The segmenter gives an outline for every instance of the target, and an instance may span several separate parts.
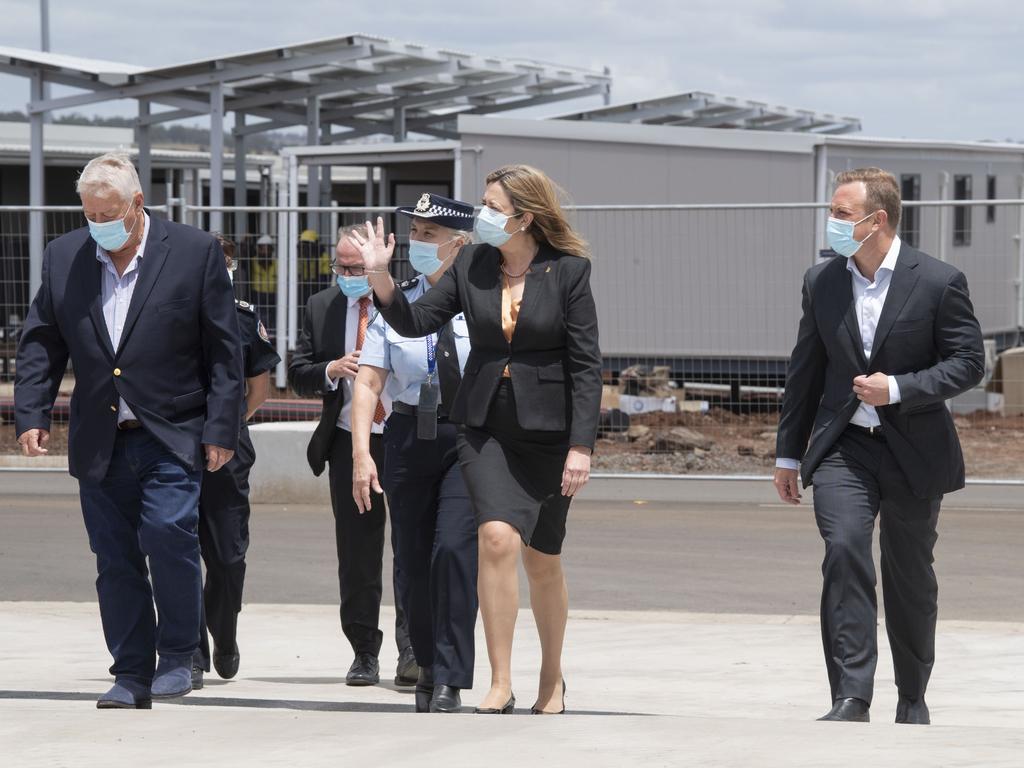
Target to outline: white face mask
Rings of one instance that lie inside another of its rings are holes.
[[[475,224],[475,231],[480,240],[495,247],[500,247],[508,242],[515,233],[508,233],[504,228],[511,217],[488,207],[484,206],[478,215]]]
[[[835,252],[846,257],[852,257],[869,238],[874,234],[874,230],[862,240],[858,241],[854,239],[853,234],[855,227],[873,216],[878,212],[874,212],[855,222],[829,217],[826,232],[829,245]]]

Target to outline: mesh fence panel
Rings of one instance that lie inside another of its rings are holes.
[[[820,204],[780,206],[582,206],[569,211],[573,224],[591,243],[594,267],[592,285],[599,314],[605,385],[601,439],[594,466],[600,470],[765,474],[774,465],[774,432],[788,358],[799,318],[801,281],[804,271],[821,257],[817,250],[826,212]],[[309,297],[335,283],[330,267],[337,246],[338,229],[384,215],[386,231],[396,233],[397,246],[391,269],[398,280],[412,275],[407,259],[408,219],[388,209],[346,208],[186,208],[172,210],[173,219],[208,229],[219,220],[222,233],[236,243],[235,296],[253,303],[284,358],[291,355]],[[999,201],[971,204],[972,216],[954,216],[955,204],[915,203],[918,247],[964,270],[991,355],[1017,345],[1021,311],[1020,280],[1024,257],[1020,241],[1022,201]],[[1020,468],[1000,447],[1024,434],[1024,367],[1006,354],[998,394],[979,389],[957,400],[954,406],[972,473],[1019,476]],[[1,208],[0,217],[0,418],[10,421],[15,348],[29,300],[28,210]],[[268,421],[316,420],[321,404],[296,397],[286,386],[277,386],[255,420]],[[84,224],[78,209],[52,209],[45,214],[46,241]],[[55,411],[59,430],[73,379],[67,378]],[[954,245],[954,219],[961,223],[956,242],[962,242],[964,218],[972,225],[967,245]],[[13,430],[5,428],[4,451],[13,449]],[[284,363],[274,381],[284,384]]]

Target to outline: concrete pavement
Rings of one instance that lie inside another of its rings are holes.
[[[339,630],[330,510],[310,505],[256,505],[245,607],[240,620],[241,672],[234,682],[209,678],[207,687],[176,703],[158,703],[151,712],[98,712],[92,702],[111,684],[92,584],[94,572],[73,487],[48,473],[5,473],[0,480],[0,622],[0,766],[218,765],[223,766],[465,765],[626,766],[1014,766],[1024,765],[1024,607],[1020,599],[1024,523],[1014,486],[976,488],[950,497],[944,506],[937,557],[941,599],[937,662],[928,697],[935,725],[927,728],[892,724],[896,697],[883,629],[872,724],[816,723],[829,704],[816,616],[821,546],[808,508],[777,505],[760,482],[620,480],[593,483],[572,510],[565,559],[573,605],[564,654],[570,716],[559,718],[414,715],[410,693],[388,684],[362,690],[342,684],[351,657]],[[539,651],[529,609],[521,610],[513,667],[520,715],[534,700]],[[394,671],[393,609],[384,607],[382,668],[387,680]],[[477,688],[463,697],[469,707],[481,697],[488,677],[481,627],[478,623]]]
[[[207,687],[175,703],[156,703],[151,712],[96,711],[92,701],[109,683],[96,608],[88,603],[0,603],[0,745],[6,766],[220,765],[225,766],[451,765],[652,766],[822,766],[828,764],[888,766],[1020,766],[1024,747],[1024,692],[1019,672],[1024,662],[1024,624],[941,621],[938,636],[938,663],[929,696],[933,727],[893,725],[895,697],[887,646],[882,644],[872,724],[815,723],[829,704],[814,617],[635,612],[573,611],[567,638],[566,669],[570,715],[562,718],[414,715],[410,693],[386,683],[372,688],[349,688],[342,683],[349,658],[338,637],[334,605],[249,605],[242,614],[242,667],[236,681],[209,680]],[[539,651],[530,614],[521,613],[514,659],[519,714],[526,714],[533,700]],[[482,651],[477,658],[477,690],[466,693],[467,713],[488,679]]]

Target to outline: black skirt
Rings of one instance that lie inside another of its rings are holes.
[[[559,555],[565,535],[567,512],[572,499],[561,494],[562,477],[569,447],[569,432],[525,430],[519,425],[511,382],[506,377],[500,383],[483,427],[461,426],[458,441],[459,458],[470,499],[475,512],[478,526],[491,521],[503,521],[516,528],[527,545],[546,554]]]

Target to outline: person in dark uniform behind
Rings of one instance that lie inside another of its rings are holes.
[[[395,555],[408,582],[404,606],[420,676],[416,690],[416,712],[458,712],[461,708],[461,689],[473,688],[474,634],[477,612],[477,524],[458,462],[456,425],[447,418],[461,380],[461,369],[471,353],[466,318],[460,312],[437,334],[417,339],[402,338],[379,315],[368,330],[353,391],[353,497],[362,512],[372,508],[371,491],[386,491],[397,548]],[[470,243],[474,216],[473,205],[425,193],[415,207],[399,207],[396,212],[412,217],[409,248],[410,262],[420,276],[399,285],[410,303],[426,293],[441,279],[463,245]],[[370,451],[370,436],[375,405],[386,387],[394,408],[383,429],[384,461],[380,478]]]
[[[240,657],[236,639],[238,614],[241,610],[243,586],[246,567],[245,556],[249,542],[249,473],[255,461],[255,453],[246,424],[269,394],[270,372],[280,361],[254,305],[235,298],[241,342],[246,394],[237,450],[233,458],[218,473],[203,472],[199,508],[199,535],[202,558],[206,567],[206,579],[203,592],[203,610],[199,644],[193,660],[193,689],[203,688],[203,671],[210,671],[211,657],[208,630],[213,639],[212,665],[221,678],[230,679],[237,673]],[[224,252],[227,269],[231,277],[236,267],[234,242],[214,232]]]

